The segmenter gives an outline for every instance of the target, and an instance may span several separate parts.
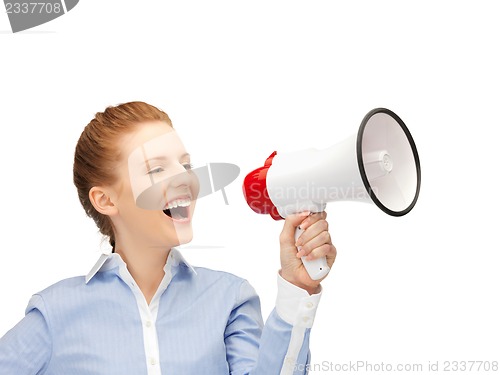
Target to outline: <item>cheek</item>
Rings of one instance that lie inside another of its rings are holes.
[[[200,186],[199,182],[197,178],[193,178],[192,181],[190,188],[193,199],[197,200],[196,199],[198,196],[200,190]]]

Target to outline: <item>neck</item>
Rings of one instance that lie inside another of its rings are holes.
[[[135,244],[124,244],[117,241],[115,247],[115,252],[119,254],[126,264],[128,270],[142,292],[148,304],[150,303],[160,284],[164,276],[164,267],[171,248],[161,248]]]

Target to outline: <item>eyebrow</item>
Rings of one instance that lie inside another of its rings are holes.
[[[144,162],[148,168],[150,167],[149,164],[156,161],[166,161],[171,159],[165,156],[159,156],[147,158],[144,152],[143,154],[144,158]],[[179,159],[190,158],[190,154],[189,153],[185,153],[181,155]]]

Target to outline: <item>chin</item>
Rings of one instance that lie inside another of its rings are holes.
[[[193,238],[192,233],[191,235],[181,236],[178,237],[178,242],[177,246],[179,245],[183,245],[191,242]]]
[[[191,226],[187,227],[180,228],[178,227],[173,228],[173,231],[172,236],[169,236],[171,241],[172,241],[172,239],[175,244],[172,246],[177,246],[181,245],[186,244],[192,241],[193,237],[193,232]]]

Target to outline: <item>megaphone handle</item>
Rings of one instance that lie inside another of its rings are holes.
[[[317,280],[322,278],[328,274],[331,268],[327,265],[326,257],[324,257],[312,260],[306,260],[304,255],[301,259],[309,275],[313,280]],[[295,241],[297,241],[298,237],[305,231],[298,226],[295,232]],[[298,247],[297,250],[300,251],[300,247]]]

